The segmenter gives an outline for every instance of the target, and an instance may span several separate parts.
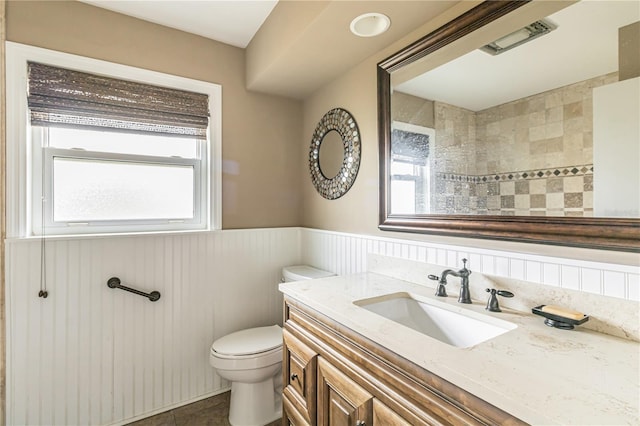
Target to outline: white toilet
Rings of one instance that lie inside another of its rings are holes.
[[[282,328],[276,325],[241,330],[222,337],[213,342],[210,352],[210,364],[220,376],[232,383],[229,416],[229,422],[234,426],[262,426],[282,417]],[[283,282],[298,281],[325,277],[335,275],[303,264],[282,268]]]

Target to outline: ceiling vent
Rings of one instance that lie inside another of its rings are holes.
[[[480,48],[479,49],[492,55],[497,55],[512,49],[535,39],[556,29],[557,25],[547,19],[542,19],[526,26],[499,39]]]

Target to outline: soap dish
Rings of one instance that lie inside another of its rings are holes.
[[[545,317],[545,324],[548,326],[568,330],[574,329],[574,326],[582,324],[588,321],[589,317],[588,315],[584,315],[583,319],[577,320],[568,318],[542,311],[541,309],[547,305],[541,305],[536,307],[532,308],[532,313],[538,315]]]

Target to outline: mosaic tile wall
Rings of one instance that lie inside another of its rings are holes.
[[[478,161],[478,142],[476,133],[477,125],[475,112],[462,108],[440,102],[434,102],[435,129],[436,133],[435,147],[431,161],[432,172],[440,172],[471,175],[479,174],[477,167]]]
[[[536,170],[497,175],[474,176],[438,173],[436,177],[437,193],[435,197],[437,213],[458,214],[507,215],[530,216],[593,216],[593,165],[580,165],[568,168]]]
[[[617,73],[612,73],[474,113],[475,112],[437,102],[435,105],[436,147],[432,161],[432,212],[442,214],[473,214],[571,216],[593,216],[593,129],[592,97],[593,88],[618,81]]]

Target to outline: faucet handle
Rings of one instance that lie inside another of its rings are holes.
[[[472,271],[468,269],[466,265],[468,260],[465,258],[462,259],[463,263],[463,268],[458,272],[461,274],[463,274],[463,276],[467,276],[471,275]]]
[[[504,290],[500,290],[486,288],[486,292],[491,293],[489,298],[485,309],[491,312],[501,312],[498,301],[497,296],[500,296],[509,298],[514,297],[514,293]]]
[[[428,275],[428,279],[438,281],[438,285],[437,286],[435,295],[441,297],[447,297],[446,287],[445,289],[446,282],[441,281],[441,277],[434,275]]]

